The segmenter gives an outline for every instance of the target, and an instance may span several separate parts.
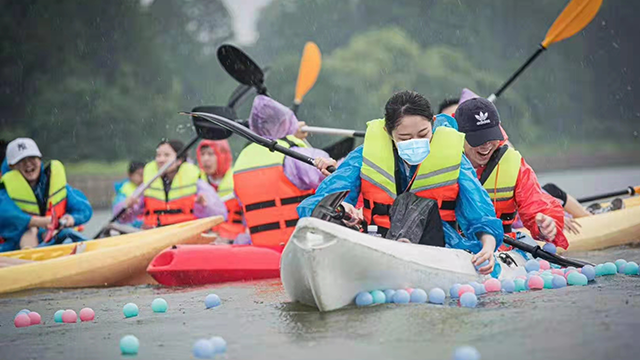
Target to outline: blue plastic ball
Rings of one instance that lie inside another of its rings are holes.
[[[539,271],[532,271],[528,273],[527,274],[527,279],[531,278],[530,277],[535,275],[536,276],[540,276],[540,275]]]
[[[548,252],[552,254],[556,254],[557,250],[556,246],[554,244],[550,243],[545,243],[543,247],[543,250]]]
[[[461,286],[461,284],[457,283],[451,287],[449,291],[451,299],[452,298],[458,298],[458,293],[459,289]]]
[[[386,297],[385,293],[379,290],[375,290],[371,292],[371,294],[373,299],[373,303],[376,304],[382,304],[386,302]]]
[[[400,304],[404,304],[409,303],[410,299],[410,295],[406,290],[400,289],[401,290],[397,290],[393,296],[393,303]]]
[[[557,275],[553,275],[552,281],[552,285],[554,289],[562,288],[567,286],[567,281],[563,276]]]
[[[474,289],[477,296],[481,295],[486,294],[486,289],[484,285],[477,282],[472,282],[468,284],[471,285]]]
[[[222,337],[216,336],[209,339],[212,344],[214,348],[214,353],[217,354],[222,354],[226,352],[227,350],[227,343]]]
[[[215,294],[210,294],[206,296],[205,301],[205,305],[207,309],[216,307],[221,305],[221,300],[219,296]]]
[[[617,267],[614,263],[610,262],[608,262],[604,264],[603,269],[603,275],[613,275],[617,274]]]
[[[368,292],[363,291],[363,292],[358,293],[355,299],[355,302],[357,306],[368,306],[373,304],[373,296]]]
[[[525,265],[525,270],[526,268],[527,272],[535,271],[539,271],[540,269],[540,265],[538,261],[533,259],[532,260],[528,260]]]
[[[627,263],[627,261],[623,259],[619,259],[615,261],[615,263],[617,270],[618,273],[623,273],[624,269],[624,265],[628,264]]]
[[[515,284],[514,280],[508,279],[506,279],[501,282],[502,290],[503,291],[509,293],[513,293],[515,290]]]
[[[434,288],[429,291],[428,298],[429,302],[435,304],[444,304],[445,298],[446,296],[444,290],[443,290],[439,288]]]
[[[413,291],[410,295],[410,302],[415,303],[426,303],[427,299],[427,294],[424,289],[417,288],[413,290]]]
[[[122,354],[129,355],[134,355],[138,353],[139,347],[140,344],[138,339],[135,336],[131,335],[127,335],[123,337],[122,337],[120,341],[120,347]]]
[[[194,357],[202,359],[208,359],[213,358],[215,354],[215,350],[214,346],[210,340],[206,339],[200,339],[194,344],[192,350]]]
[[[639,273],[639,267],[637,263],[632,261],[627,263],[624,270],[626,275],[638,275]]]
[[[454,353],[453,359],[456,360],[480,360],[481,356],[478,350],[473,347],[469,346],[464,346],[456,349]]]
[[[595,278],[596,274],[595,269],[593,266],[589,265],[585,265],[582,269],[582,274],[586,276],[588,280],[589,281],[593,281]]]
[[[127,303],[123,308],[123,313],[126,318],[134,317],[138,315],[139,314],[139,310],[137,305],[133,303]]]
[[[27,309],[22,309],[24,310],[21,310],[17,313],[16,314],[14,317],[14,319],[21,314],[23,314],[27,315],[31,312]]]
[[[470,292],[468,292],[463,294],[460,298],[460,302],[461,306],[471,308],[475,308],[478,302],[477,297],[476,295]]]
[[[384,291],[384,292],[386,299],[386,303],[393,303],[393,295],[394,295],[396,291],[392,289],[388,289]]]
[[[484,262],[477,266],[475,266],[476,270],[478,270],[483,267],[484,267],[490,264],[489,260],[485,260]]]

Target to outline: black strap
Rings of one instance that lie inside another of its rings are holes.
[[[281,140],[285,142],[290,146],[288,147],[297,147],[299,146],[292,141],[286,137],[281,138],[278,140]]]
[[[241,224],[244,222],[241,220],[233,220],[232,223],[237,224]]]
[[[44,198],[42,201],[40,200],[36,197],[41,216],[45,216],[47,211],[48,204],[48,199],[50,190],[51,176],[51,163],[49,163],[45,166],[44,171],[44,175],[46,176],[46,180]],[[60,216],[63,214],[57,214],[56,215]]]
[[[277,230],[281,229],[280,223],[278,222],[272,222],[274,223],[270,223],[254,226],[249,228],[250,234],[253,234],[268,231]],[[291,219],[285,221],[285,228],[294,227],[297,225],[298,219]]]
[[[503,230],[505,234],[508,234],[513,232],[512,226],[511,224],[505,225],[507,224],[503,224]]]
[[[310,194],[305,194],[307,195],[294,196],[296,197],[282,198],[281,201],[281,205],[283,206],[288,205],[301,203],[304,200],[310,196]]]
[[[457,201],[455,200],[452,201],[448,200],[446,201],[442,201],[442,202],[439,208],[442,210],[445,210],[454,211],[456,206]]]
[[[275,200],[267,200],[269,201],[264,201],[247,205],[246,204],[244,212],[247,212],[273,207],[277,206]]]
[[[500,161],[508,149],[508,145],[503,145],[494,152],[488,162],[479,180],[482,185],[484,184]]]
[[[518,212],[512,212],[510,213],[504,213],[500,215],[500,219],[504,221],[509,221],[514,220],[517,213]]]
[[[157,215],[164,215],[177,214],[181,214],[183,213],[182,209],[167,209],[165,210],[154,210],[153,213]],[[193,210],[190,211],[193,213]]]

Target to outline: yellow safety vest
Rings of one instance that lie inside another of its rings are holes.
[[[489,176],[485,178],[484,173],[481,177],[482,184],[488,193],[495,207],[497,217],[502,219],[505,233],[512,233],[511,225],[515,220],[517,212],[517,205],[514,198],[515,187],[520,169],[522,156],[519,152],[511,148],[501,149],[495,151],[504,151],[497,164],[492,165],[490,160],[488,166],[484,171],[489,172]]]
[[[49,184],[48,197],[44,212],[41,210],[33,190],[27,181],[18,170],[12,170],[3,175],[1,180],[9,196],[22,211],[31,215],[42,216],[51,214],[51,208],[56,206],[56,216],[61,217],[65,212],[66,207],[67,191],[66,187],[67,183],[65,169],[62,163],[56,160],[52,160],[45,168],[45,173],[48,177]]]

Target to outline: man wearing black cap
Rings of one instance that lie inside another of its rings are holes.
[[[511,226],[518,214],[534,239],[551,242],[566,249],[569,244],[563,232],[564,222],[564,212],[562,206],[551,196],[542,192],[534,171],[525,161],[519,152],[505,145],[505,139],[501,129],[499,113],[493,103],[483,98],[478,97],[466,101],[460,104],[455,114],[460,132],[466,134],[465,154],[476,170],[480,181],[494,203],[497,215],[503,222],[505,234],[513,233]]]

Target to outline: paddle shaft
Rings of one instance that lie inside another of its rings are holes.
[[[628,195],[632,196],[636,194],[638,191],[633,187],[629,186],[627,189],[603,194],[586,197],[578,199],[576,200],[581,203],[589,202],[597,200],[609,198],[617,196],[621,196]]]
[[[546,48],[540,45],[536,52],[531,55],[527,60],[496,92],[490,95],[487,99],[492,102],[494,102],[496,98],[500,96],[523,72],[527,69],[534,60],[538,58],[538,57]]]
[[[586,265],[593,265],[593,264],[579,260],[562,257],[562,256],[550,253],[544,250],[537,245],[533,246],[517,240],[512,239],[508,236],[504,236],[503,240],[505,244],[529,253],[535,258],[540,258],[548,261],[555,264],[565,267],[571,266],[575,267],[580,268]]]
[[[323,134],[340,136],[353,137],[365,137],[365,131],[352,130],[346,129],[331,128],[325,127],[306,126],[301,128],[301,131],[316,134]]]

